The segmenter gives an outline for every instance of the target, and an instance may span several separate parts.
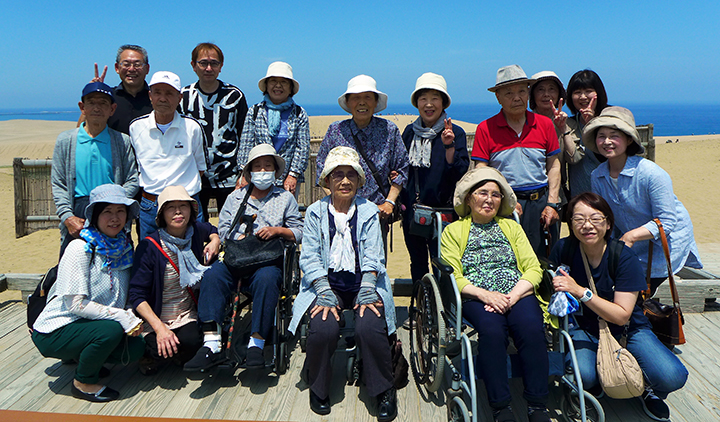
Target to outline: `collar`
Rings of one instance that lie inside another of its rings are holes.
[[[360,129],[355,122],[354,119],[350,118],[350,125],[351,133],[356,133],[361,132],[365,133],[370,130],[375,123],[378,119],[377,117],[373,116],[372,116],[371,120],[368,125],[364,128]]]
[[[187,87],[184,88],[187,89],[195,89],[202,94],[209,97],[218,92],[224,87],[224,83],[219,79],[217,79],[218,84],[219,83],[218,87],[215,91],[207,93],[201,87],[199,83],[199,81],[197,81]]]
[[[118,93],[124,96],[130,96],[130,95],[124,88],[123,82],[121,81],[114,89],[116,96]],[[143,87],[138,93],[138,95],[142,93],[144,92],[142,91],[149,91],[149,87],[146,81],[145,80]]]
[[[102,132],[94,138],[89,135],[85,129],[86,122],[83,122],[79,129],[77,140],[79,143],[84,144],[88,143],[91,141],[104,144],[110,143],[109,134],[107,123]]]
[[[495,116],[496,120],[495,122],[497,126],[502,127],[509,127],[506,118],[501,108],[499,113]],[[533,127],[536,125],[536,118],[535,114],[531,112],[526,110],[525,113],[526,120],[524,126],[528,126]]]
[[[623,169],[619,175],[622,176],[631,177],[635,176],[636,171],[638,166],[642,159],[642,157],[634,156],[628,156],[625,165]],[[598,172],[598,176],[601,177],[610,178],[609,171],[609,166],[608,161],[601,163],[597,170]]]
[[[177,128],[179,125],[179,120],[181,117],[179,113],[178,113],[176,109],[174,112],[174,116],[170,126],[169,125],[168,130],[173,127]],[[155,118],[155,114],[153,110],[149,115],[150,123],[150,129],[153,130],[159,130],[157,126],[157,122]]]

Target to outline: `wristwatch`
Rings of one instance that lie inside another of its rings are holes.
[[[552,208],[557,211],[560,211],[561,209],[560,203],[548,203],[550,202],[546,203],[546,206],[548,206]]]
[[[589,289],[585,289],[584,293],[583,294],[580,298],[580,301],[584,303],[587,302],[593,298],[593,292]]]

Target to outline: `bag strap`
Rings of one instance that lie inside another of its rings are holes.
[[[581,245],[580,250],[589,284],[594,296],[598,294],[597,293],[594,281],[589,265],[586,255]],[[624,325],[625,329],[623,332],[621,339],[620,344],[624,344],[627,333],[627,330],[629,326],[629,319],[628,322]],[[603,318],[598,315],[599,322],[601,332],[603,329],[603,322],[605,322],[605,327],[608,331],[607,330],[608,335],[610,332],[606,322]]]
[[[676,308],[679,308],[679,296],[677,292],[676,285],[672,269],[668,242],[667,239],[662,222],[657,218],[653,219],[653,221],[658,227],[663,250],[665,256],[671,293],[673,304]],[[646,281],[647,279],[648,290],[644,293],[648,298],[651,289],[650,280],[652,261],[653,243],[651,239],[649,242],[649,252],[647,272]]]
[[[177,265],[170,257],[157,241],[150,236],[146,236],[145,240],[148,240],[155,245],[160,252],[166,257],[171,265],[179,275],[180,273],[179,269]],[[198,302],[194,293],[189,286],[186,289],[197,306]]]
[[[356,148],[356,149],[363,159],[370,170],[372,175],[376,182],[384,197],[387,198],[389,192],[386,193],[382,178],[379,175],[376,167],[373,162],[369,160],[367,155],[360,141],[355,133],[352,133]]]
[[[249,198],[254,187],[252,183],[247,184],[247,191],[245,196],[236,214],[233,219],[232,223],[228,231],[228,235],[230,234],[238,223],[241,216],[244,215]]]

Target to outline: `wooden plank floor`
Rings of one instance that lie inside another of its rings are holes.
[[[0,420],[5,420],[3,410],[118,416],[207,419],[322,421],[376,421],[376,404],[366,394],[363,387],[347,386],[343,383],[344,360],[339,353],[334,362],[337,379],[331,389],[332,413],[324,418],[316,415],[309,409],[307,385],[299,377],[304,357],[299,348],[293,351],[288,373],[280,377],[268,372],[228,371],[214,371],[208,374],[187,374],[170,364],[153,377],[145,377],[138,372],[136,364],[114,366],[107,384],[121,392],[121,399],[107,404],[92,403],[71,398],[70,385],[74,372],[74,365],[63,365],[58,360],[43,358],[31,342],[25,323],[25,305],[20,301],[8,300],[0,304]],[[718,421],[720,415],[720,312],[706,312],[701,314],[687,314],[685,331],[688,343],[678,348],[680,357],[688,368],[690,377],[684,389],[671,395],[668,400],[673,421]],[[398,393],[399,409],[398,421],[446,421],[446,410],[442,399],[419,391],[412,382]],[[614,400],[605,398],[601,400],[609,421],[650,421],[644,414],[638,400]],[[522,382],[512,379],[513,403],[519,421],[526,421],[521,393]],[[550,406],[553,420],[562,420],[558,408],[559,388],[553,388]],[[407,354],[407,330],[399,331]],[[489,411],[482,410],[481,420],[491,420]],[[487,403],[482,386],[479,404]],[[398,307],[399,320],[406,315],[405,309]]]

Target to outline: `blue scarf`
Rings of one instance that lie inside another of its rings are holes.
[[[114,238],[110,238],[91,226],[81,230],[80,237],[86,241],[85,252],[92,253],[94,248],[95,253],[105,257],[105,261],[101,270],[109,273],[110,269],[117,270],[123,270],[131,267],[133,262],[133,251],[132,242],[123,230]]]
[[[178,262],[176,263],[178,267],[180,280],[180,285],[184,288],[193,286],[202,279],[204,272],[211,267],[202,265],[194,254],[191,248],[191,243],[194,232],[194,227],[190,225],[186,229],[185,238],[179,238],[171,235],[164,229],[159,230],[160,239],[164,242],[166,246],[178,256]]]
[[[268,127],[271,137],[275,137],[279,133],[281,122],[281,112],[289,109],[295,104],[291,96],[284,102],[280,104],[274,104],[266,93],[264,96],[264,101],[268,110]]]

